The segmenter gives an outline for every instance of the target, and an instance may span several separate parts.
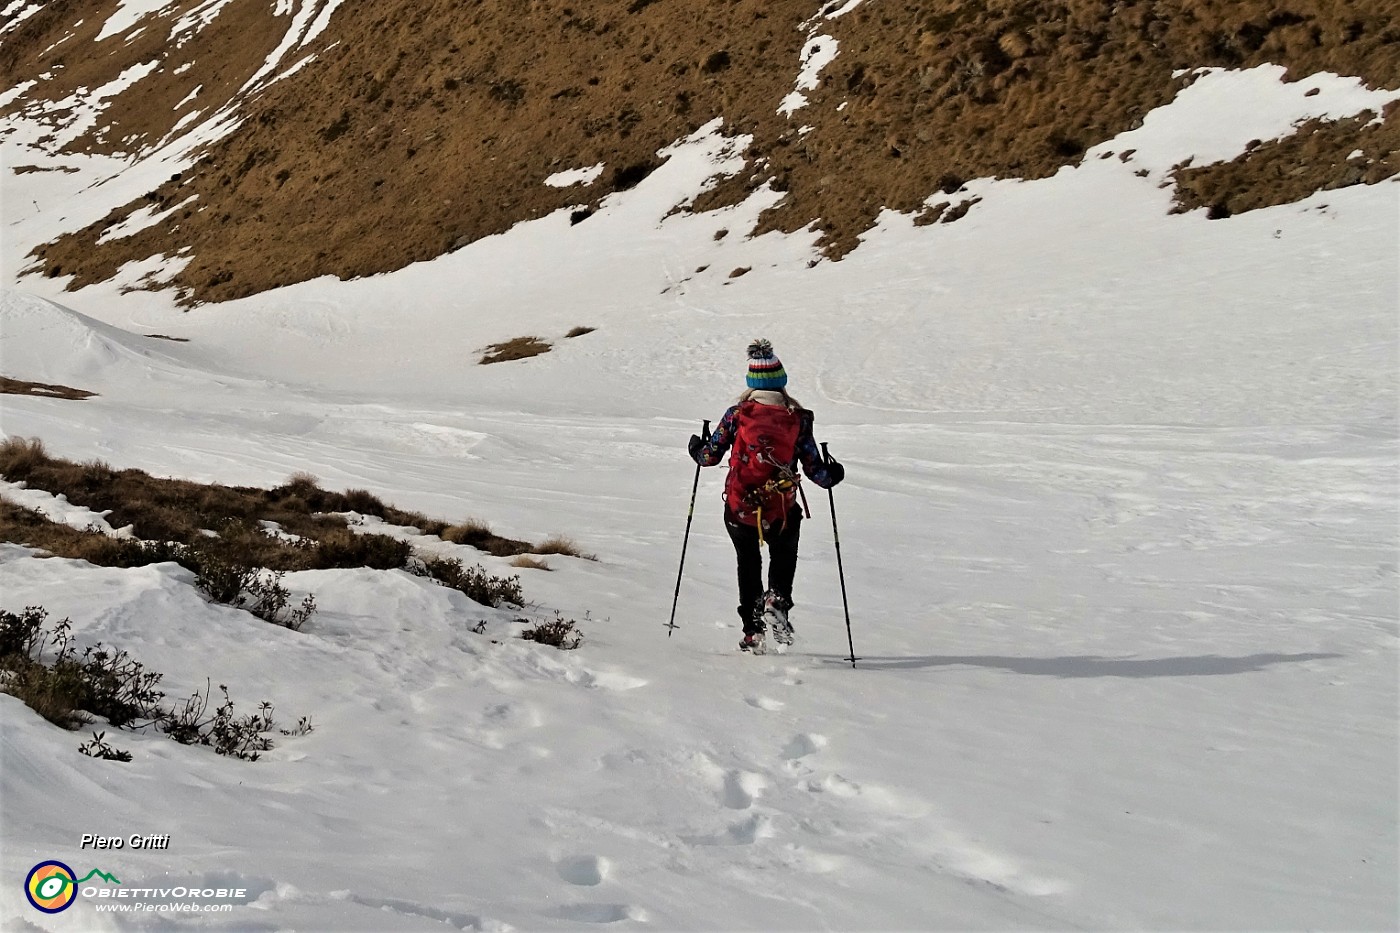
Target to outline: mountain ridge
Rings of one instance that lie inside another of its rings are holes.
[[[139,67],[150,71],[110,97],[91,126],[53,150],[144,156],[204,121],[225,121],[166,182],[90,224],[34,247],[35,270],[77,287],[108,279],[133,259],[189,256],[153,287],[175,287],[186,305],[228,300],[329,274],[346,279],[403,268],[561,209],[582,223],[604,198],[634,186],[660,163],[658,151],[718,117],[727,136],[747,138],[746,166],[677,209],[703,211],[736,204],[763,187],[783,194],[747,234],[813,228],[822,260],[844,257],[885,208],[915,214],[919,223],[952,222],[976,207],[960,190],[978,176],[1039,178],[1079,162],[1089,148],[1138,124],[1203,69],[1283,64],[1293,80],[1324,70],[1359,77],[1372,87],[1400,88],[1400,28],[1382,0],[1309,4],[1175,0],[903,4],[668,0],[601,0],[585,8],[569,2],[490,0],[465,11],[451,3],[343,6],[334,0],[175,2],[142,16],[113,0],[70,2],[22,8],[0,25],[8,114],[47,115],[59,127],[87,95]],[[1379,181],[1396,174],[1400,129],[1394,104],[1384,114],[1313,124],[1280,141],[1262,140],[1229,166],[1183,167],[1176,175],[1178,208],[1209,207],[1213,217],[1302,198],[1318,189]],[[544,184],[556,172],[603,164],[597,180],[565,188]],[[121,237],[111,232],[139,210],[156,210],[157,221]]]

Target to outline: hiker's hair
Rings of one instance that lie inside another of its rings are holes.
[[[805,407],[787,392],[786,388],[771,389],[763,389],[747,388],[738,397],[737,404],[742,404],[750,400],[756,392],[775,392],[779,394],[783,397],[786,407],[790,410],[803,410]]]

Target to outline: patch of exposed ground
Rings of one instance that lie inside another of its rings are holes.
[[[0,376],[0,394],[26,395],[75,400],[79,400],[95,396],[97,393],[61,385],[32,382]]]
[[[417,527],[420,532],[497,555],[579,553],[561,549],[558,535],[536,545],[495,534],[486,523],[472,520],[455,526],[389,505],[367,491],[354,489],[338,492],[321,489],[314,478],[302,473],[271,489],[208,484],[173,478],[156,477],[138,469],[115,469],[99,460],[80,463],[50,456],[42,443],[34,439],[8,438],[0,442],[0,477],[65,497],[71,503],[105,514],[112,527],[130,526],[136,539],[206,547],[211,529],[218,532],[221,544],[238,548],[249,563],[284,571],[330,566],[355,566],[377,550],[401,557],[394,541],[350,531],[341,513],[354,512],[379,517],[389,524]],[[268,535],[262,522],[274,522],[285,535]]]
[[[1196,168],[1184,167],[1175,172],[1177,209],[1208,208],[1210,218],[1219,219],[1250,210],[1298,201],[1314,192],[1364,184],[1373,184],[1400,173],[1400,101],[1387,106],[1384,122],[1377,121],[1374,112],[1334,122],[1312,120],[1301,125],[1292,137],[1254,145],[1234,160]]]
[[[310,474],[295,474],[280,486],[269,488],[230,486],[153,476],[139,469],[115,469],[99,460],[80,463],[50,456],[39,440],[14,437],[0,441],[0,477],[67,498],[68,502],[104,514],[113,527],[130,526],[136,541],[236,550],[242,562],[284,571],[341,566],[401,566],[409,546],[386,536],[350,531],[344,513],[355,512],[380,518],[389,524],[416,527],[421,533],[502,557],[525,555],[560,555],[590,559],[570,538],[556,534],[536,544],[496,534],[487,523],[473,518],[454,525],[389,505],[366,490],[329,491],[321,488]],[[63,527],[22,517],[23,508],[0,502],[7,510],[0,518],[0,539],[39,546],[70,556],[87,556],[62,550],[75,542],[109,555],[113,546],[90,536],[77,540]],[[267,522],[276,524],[279,533],[268,533]],[[217,531],[216,545],[210,545],[210,531]],[[29,538],[9,536],[22,530]]]
[[[488,364],[525,359],[547,352],[552,348],[550,344],[534,336],[525,336],[502,342],[489,345],[485,350],[479,361],[480,364]]]
[[[390,1],[339,6],[326,32],[307,48],[317,59],[242,104],[243,123],[189,170],[91,226],[36,249],[39,268],[77,287],[111,277],[124,262],[191,249],[194,257],[172,279],[189,302],[226,300],[327,274],[350,277],[399,269],[555,210],[573,208],[580,223],[606,194],[636,186],[657,164],[656,151],[718,116],[728,132],[753,134],[747,168],[689,206],[697,211],[732,203],[765,183],[786,194],[752,232],[801,229],[815,221],[828,257],[845,255],[884,208],[921,213],[921,222],[953,219],[976,206],[955,195],[965,180],[982,176],[1041,178],[1079,160],[1086,149],[1132,127],[1174,94],[1180,69],[1284,64],[1295,78],[1323,71],[1360,76],[1373,86],[1400,87],[1400,29],[1392,0],[955,0],[917,4],[869,0],[835,20],[815,20],[815,0],[485,0],[472,4]],[[287,23],[255,0],[233,0],[205,31],[182,45],[155,42],[195,0],[179,0],[142,32],[90,45],[115,0],[95,4],[51,3],[5,37],[0,64],[6,86],[54,74],[11,105],[14,110],[104,82],[139,61],[162,62],[70,149],[148,146],[191,109],[226,101],[260,65]],[[1266,203],[1286,159],[1326,160],[1359,148],[1363,184],[1396,171],[1355,121],[1312,130],[1334,139],[1251,159],[1208,184],[1210,204]],[[805,42],[819,34],[834,38],[840,50],[790,118],[777,108],[794,87]],[[104,232],[140,207],[179,205],[195,193],[198,199],[132,235],[97,243]],[[561,189],[543,184],[553,173],[600,163],[605,171],[591,183]],[[1331,180],[1332,162],[1289,177]]]

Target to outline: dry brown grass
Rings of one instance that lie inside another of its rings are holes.
[[[552,571],[552,569],[546,562],[530,556],[522,554],[514,558],[510,563],[511,567],[526,569],[531,569],[547,571]]]
[[[79,400],[95,396],[97,393],[61,385],[32,382],[0,376],[0,394],[26,395],[75,400]]]
[[[441,520],[430,518],[419,512],[413,511],[405,511],[386,506],[386,510],[395,516],[394,523],[418,529],[419,533],[432,536],[440,536],[451,524]]]
[[[597,560],[596,555],[583,553],[572,539],[561,535],[553,535],[532,549],[532,553],[543,555],[559,555],[591,560]]]
[[[144,542],[127,538],[113,538],[100,533],[79,530],[52,521],[35,510],[25,508],[0,499],[0,541],[15,543],[46,552],[53,556],[83,560],[102,566],[129,567],[178,560],[181,556],[180,549],[161,542]]]
[[[283,486],[288,490],[299,493],[304,493],[320,490],[320,481],[318,477],[308,471],[297,471],[289,475]]]
[[[102,462],[77,463],[49,456],[38,439],[10,438],[0,443],[0,474],[13,481],[22,481],[98,512],[109,510],[108,520],[115,528],[131,524],[135,537],[151,542],[168,542],[219,553],[223,557],[248,565],[288,571],[342,566],[401,567],[410,553],[408,544],[379,535],[358,534],[350,530],[342,518],[324,513],[355,512],[378,515],[391,524],[433,524],[420,515],[391,508],[363,489],[340,493],[320,489],[310,474],[296,474],[283,485],[272,489],[205,484],[153,476],[136,469],[116,470]],[[62,555],[111,564],[114,544],[100,536],[84,536],[62,526],[38,527],[11,509],[6,511],[5,540],[34,544]],[[261,521],[272,521],[305,542],[289,542],[272,537],[263,530]]]
[[[440,533],[440,537],[450,542],[458,544],[469,544],[476,540],[491,536],[492,531],[488,523],[475,518],[468,518],[463,521],[449,526]]]
[[[73,504],[108,512],[107,520],[115,527],[130,525],[138,541],[127,542],[58,525],[33,512],[5,502],[0,510],[0,539],[99,564],[124,566],[174,559],[192,565],[198,555],[183,555],[171,545],[185,546],[235,564],[284,571],[338,567],[397,568],[405,565],[412,552],[409,543],[384,535],[358,533],[338,513],[356,512],[375,515],[390,524],[406,526],[501,557],[553,553],[581,556],[571,540],[556,536],[538,546],[496,534],[484,520],[472,519],[453,525],[392,507],[365,489],[351,489],[342,493],[320,489],[314,476],[299,472],[276,488],[234,487],[152,476],[136,469],[116,470],[101,461],[81,463],[50,457],[39,439],[9,438],[0,442],[0,476],[67,497]],[[272,521],[302,541],[288,541],[268,535],[260,523]],[[164,551],[140,548],[157,541]]]
[[[382,516],[387,507],[382,500],[367,490],[358,488],[346,489],[343,495],[345,504],[349,507],[349,511]]]
[[[461,523],[449,526],[439,534],[443,539],[456,544],[471,546],[496,556],[504,557],[517,555],[529,552],[532,546],[527,542],[496,535],[487,523],[478,519],[470,518]]]
[[[852,249],[883,207],[913,213],[937,190],[953,196],[964,180],[982,177],[1040,178],[1079,160],[1086,149],[1133,126],[1176,91],[1175,70],[1281,63],[1296,78],[1325,70],[1393,88],[1400,79],[1400,31],[1392,0],[1024,0],[1014,2],[866,3],[820,27],[841,45],[795,120],[777,112],[777,103],[790,91],[815,5],[809,0],[666,0],[593,0],[585,6],[488,0],[468,5],[387,1],[339,7],[323,39],[337,48],[244,103],[247,121],[209,149],[199,164],[37,253],[47,276],[73,275],[72,288],[111,277],[125,262],[191,248],[191,260],[172,280],[193,301],[222,301],[331,273],[346,278],[399,269],[564,208],[584,217],[611,194],[633,186],[659,163],[655,151],[720,116],[727,132],[752,136],[746,168],[695,202],[697,211],[730,204],[766,183],[785,195],[754,232],[803,229],[816,217],[825,250],[834,258]],[[114,151],[132,139],[155,143],[190,111],[190,90],[216,105],[236,93],[272,51],[279,29],[268,4],[235,4],[173,52],[156,29],[89,54],[103,23],[78,4],[45,4],[11,31],[0,51],[0,80],[9,88],[47,74],[30,94],[56,101],[107,82],[136,63],[163,60],[138,91],[113,97],[100,123],[70,145],[77,151]],[[174,208],[193,194],[204,209],[185,207],[131,236],[100,241],[104,232],[142,207]],[[590,185],[560,190],[539,183],[560,166],[606,162],[611,170]],[[1239,176],[1229,198],[1274,185],[1263,164]]]
[[[479,364],[488,364],[525,359],[547,352],[553,347],[536,336],[527,336],[489,345],[479,360]]]
[[[49,458],[43,442],[39,438],[7,437],[0,444],[0,475],[14,482],[23,481],[34,468],[47,462]]]
[[[1249,210],[1297,201],[1316,191],[1376,183],[1400,171],[1400,101],[1386,106],[1382,123],[1370,125],[1376,114],[1370,112],[1333,122],[1313,120],[1301,124],[1293,135],[1280,140],[1256,143],[1234,160],[1196,168],[1181,168],[1175,172],[1177,210],[1205,207],[1211,219],[1221,219]],[[1271,179],[1271,184],[1255,183],[1262,178]]]
[[[576,326],[568,331],[565,336],[567,338],[573,338],[585,335],[593,332],[598,328],[589,326]]]

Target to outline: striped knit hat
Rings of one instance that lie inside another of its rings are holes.
[[[758,389],[780,389],[786,387],[787,375],[780,360],[775,356],[771,343],[765,339],[759,339],[752,342],[747,349],[749,360],[746,382],[749,388]]]

